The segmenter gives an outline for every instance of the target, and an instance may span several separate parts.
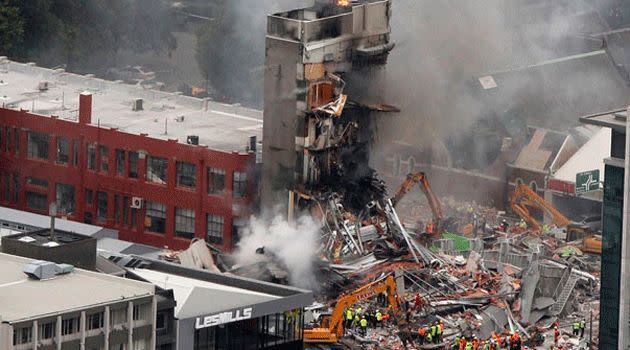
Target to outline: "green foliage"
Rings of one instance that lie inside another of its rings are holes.
[[[0,49],[13,59],[35,61],[44,66],[50,66],[66,64],[70,70],[78,71],[87,70],[111,64],[120,48],[130,49],[137,52],[154,51],[172,51],[175,47],[175,39],[171,32],[174,27],[168,3],[161,0],[0,0]]]
[[[15,5],[16,1],[6,0],[0,0],[0,53],[11,52],[16,47],[22,44],[24,32],[24,25],[22,20],[20,17],[19,7]]]

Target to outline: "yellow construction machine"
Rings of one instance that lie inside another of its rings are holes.
[[[558,227],[565,227],[567,231],[567,241],[582,239],[583,242],[581,248],[583,251],[596,254],[601,254],[601,236],[593,235],[589,228],[586,226],[574,223],[561,213],[552,205],[546,201],[528,186],[525,184],[521,184],[516,187],[510,198],[510,205],[513,211],[533,228],[537,230],[541,230],[542,226],[533,216],[527,208],[533,208],[544,211],[551,217],[554,224]]]
[[[386,292],[391,312],[398,312],[397,289],[395,281],[392,275],[388,275],[387,277],[363,286],[348,294],[339,297],[331,315],[324,316],[319,327],[304,330],[304,343],[336,343],[344,332],[344,328],[343,323],[345,310],[358,302],[375,297],[380,294]]]

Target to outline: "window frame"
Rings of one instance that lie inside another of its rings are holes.
[[[223,215],[210,214],[206,214],[206,242],[212,244],[223,245],[224,241],[225,219]],[[216,234],[214,233],[220,233],[220,236]],[[220,227],[220,230],[216,230],[216,229]]]
[[[196,214],[194,209],[175,207],[175,236],[182,238],[191,239],[195,237],[195,232]],[[184,231],[185,228],[191,231]]]
[[[188,162],[180,161],[176,161],[176,186],[191,189],[195,189],[197,184],[197,168],[196,164]],[[190,182],[187,184],[184,182]],[[192,179],[192,181],[189,180]]]
[[[47,133],[43,133],[32,131],[27,132],[27,158],[41,160],[48,160],[50,155],[49,153],[50,139],[50,135]],[[42,148],[43,144],[34,144],[34,142],[45,142],[45,147]],[[41,138],[41,140],[32,141],[34,137],[37,138]],[[39,154],[41,150],[44,154]]]

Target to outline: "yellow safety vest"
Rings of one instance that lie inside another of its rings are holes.
[[[364,317],[362,320],[361,318],[360,325],[363,328],[367,327],[367,321]]]
[[[382,319],[382,315],[379,311],[378,313],[377,311],[376,316],[377,321],[379,321],[379,323]]]
[[[347,310],[346,313],[346,319],[348,320],[352,320],[353,318],[352,312],[351,310]]]

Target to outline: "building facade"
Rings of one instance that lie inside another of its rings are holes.
[[[255,190],[253,181],[256,156],[254,151],[238,150],[232,143],[237,142],[228,131],[239,127],[225,123],[249,123],[254,125],[239,128],[245,130],[261,127],[262,121],[221,110],[205,101],[157,92],[133,101],[134,107],[119,110],[110,110],[121,103],[115,99],[118,88],[139,94],[144,92],[102,81],[10,62],[5,82],[15,81],[16,85],[38,73],[50,75],[46,90],[34,92],[32,107],[36,109],[54,94],[63,97],[65,106],[57,109],[39,109],[40,113],[26,111],[16,95],[14,103],[4,103],[0,111],[0,205],[48,215],[50,203],[56,203],[57,216],[118,230],[120,239],[174,249],[185,249],[193,237],[203,238],[230,251],[238,239],[238,231],[249,214]],[[72,84],[95,92],[81,93],[79,103],[72,112],[72,101],[64,93]],[[218,144],[217,149],[197,142],[205,138],[209,140],[225,138],[226,142]],[[205,131],[200,125],[212,125],[220,130]],[[92,112],[92,95],[101,104]],[[152,118],[145,126],[138,124],[142,118]],[[165,132],[153,130],[158,124]],[[186,139],[186,134],[200,135]],[[243,145],[247,144],[247,137],[243,137]]]
[[[8,350],[23,350],[30,349],[59,350],[103,349],[126,350],[130,349],[147,350],[155,349],[155,325],[156,305],[154,293],[154,286],[150,284],[88,271],[76,270],[44,280],[28,277],[21,271],[33,260],[0,253],[1,277],[0,296],[3,300],[12,302],[12,308],[0,307],[0,348]]]
[[[368,113],[374,108],[361,105],[352,99],[352,87],[346,85],[344,76],[363,69],[383,65],[394,46],[390,41],[390,27],[391,3],[387,0],[376,1],[364,0],[343,5],[339,2],[319,0],[311,7],[269,15],[267,21],[265,71],[263,168],[261,182],[263,205],[270,204],[286,203],[288,190],[307,192],[326,186],[340,183],[340,173],[352,171],[348,163],[368,164],[369,152],[363,145],[370,142],[370,121]],[[356,176],[348,173],[343,176]]]
[[[630,344],[630,328],[628,310],[630,296],[627,292],[627,266],[621,266],[628,264],[623,250],[628,240],[623,233],[624,189],[624,181],[625,173],[624,169],[627,115],[626,111],[616,111],[582,117],[581,122],[611,128],[611,141],[610,156],[604,159],[604,188],[602,208],[602,239],[599,334],[599,349],[626,349]]]

